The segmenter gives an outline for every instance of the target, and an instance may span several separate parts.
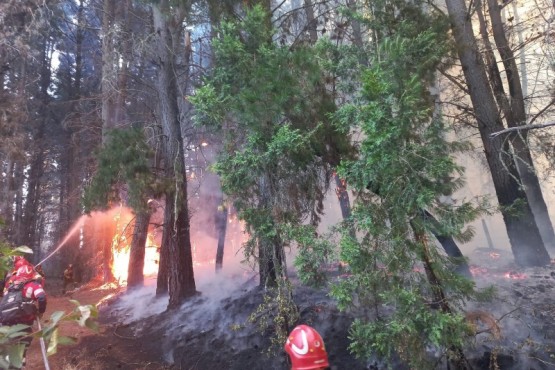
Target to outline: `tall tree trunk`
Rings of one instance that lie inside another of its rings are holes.
[[[305,14],[306,14],[307,22],[306,28],[307,28],[311,42],[314,43],[318,40],[317,27],[318,23],[315,17],[314,12],[314,8],[311,0],[304,0]]]
[[[126,107],[126,103],[128,90],[128,85],[129,63],[131,63],[132,55],[132,35],[130,29],[130,14],[133,13],[131,0],[120,0],[118,3],[118,9],[117,13],[119,18],[119,22],[122,30],[119,39],[123,39],[121,47],[120,66],[117,71],[117,93],[115,97],[115,105],[114,120],[117,125],[129,125],[129,120]]]
[[[159,101],[161,126],[165,137],[162,143],[165,163],[165,177],[172,182],[173,186],[165,191],[166,199],[163,240],[168,244],[161,247],[167,248],[168,266],[168,284],[169,300],[168,309],[175,309],[187,298],[196,295],[190,235],[190,224],[187,200],[187,182],[184,158],[184,152],[179,115],[178,102],[178,94],[175,71],[175,64],[176,46],[180,38],[182,23],[185,13],[185,9],[178,7],[170,8],[169,1],[164,0],[152,5],[154,27],[156,36],[157,68],[157,86]]]
[[[363,51],[364,43],[362,28],[361,23],[357,20],[353,19],[349,22],[351,22],[351,27],[353,32],[352,39],[354,44]],[[353,11],[357,11],[357,0],[347,0],[347,7]],[[360,61],[365,65],[367,65],[367,60]]]
[[[23,202],[24,198],[23,193],[23,188],[25,177],[24,170],[26,165],[24,157],[21,153],[18,153],[13,174],[13,182],[14,202],[10,205],[13,209],[13,215],[10,221],[12,223],[10,232],[11,231],[12,240],[19,242],[22,238],[21,234],[22,230]],[[18,97],[23,102],[26,96],[26,91],[25,86],[28,82],[27,77],[27,61],[25,57],[21,62],[20,66],[18,70],[19,76],[13,76],[15,79],[19,78],[17,93]],[[21,24],[18,28],[22,33],[24,31],[25,23],[25,14],[21,14]],[[23,148],[19,148],[19,150],[23,150]]]
[[[116,91],[117,77],[117,53],[115,49],[114,34],[116,31],[115,23],[116,17],[116,2],[109,0],[103,0],[103,19],[102,28],[103,32],[102,45],[102,80],[101,84],[102,90],[102,141],[105,145],[109,131],[116,127],[116,117],[117,95]]]
[[[494,98],[489,86],[483,60],[478,52],[467,8],[464,0],[447,0],[446,4],[451,20],[458,53],[469,90],[485,152],[491,173],[497,197],[505,223],[516,263],[523,266],[541,266],[549,263],[549,257],[540,235],[525,194],[520,187],[513,157],[507,152],[508,149],[501,138],[490,139],[490,134],[504,128],[498,114]],[[519,207],[518,215],[514,209],[515,205]]]
[[[132,240],[130,248],[128,271],[127,288],[128,290],[143,286],[144,282],[144,265],[146,241],[147,239],[149,223],[151,216],[150,212],[146,211],[136,213]]]
[[[103,11],[102,28],[103,32],[102,45],[102,80],[101,84],[102,92],[102,145],[106,144],[109,132],[116,127],[116,100],[117,98],[115,86],[117,82],[117,54],[115,48],[114,37],[114,33],[118,29],[115,27],[116,13],[116,3],[110,0],[103,0]],[[113,263],[113,257],[111,245],[113,234],[103,233],[102,248],[102,255],[103,277],[105,283],[110,282],[115,280],[111,267]]]
[[[16,242],[16,243],[20,243],[23,238],[22,234],[23,230],[23,200],[24,202],[23,188],[25,181],[25,177],[24,170],[25,166],[23,160],[18,160],[15,169],[14,175],[15,197],[14,204],[13,225],[12,229],[14,233],[13,238]]]
[[[529,202],[541,235],[544,242],[551,247],[555,247],[555,235],[538,177],[535,170],[533,160],[527,142],[528,131],[509,134],[514,153],[516,165]],[[525,108],[524,97],[515,56],[508,42],[501,16],[501,9],[496,0],[487,0],[488,4],[494,39],[505,69],[510,98],[509,104],[504,107],[504,111],[508,127],[516,127],[528,124]]]
[[[266,238],[259,235],[256,240],[258,251],[259,285],[262,287],[274,287],[278,285],[278,278],[285,275],[286,271],[283,249],[279,236],[274,238]],[[270,208],[272,196],[267,175],[264,174],[259,177],[258,182],[259,192],[257,210],[267,212],[268,222],[272,223]],[[265,10],[265,14],[264,25],[265,29],[271,29],[272,23],[271,0],[249,0],[243,2],[246,9],[251,8],[258,4]],[[267,42],[272,43],[272,39],[268,39]]]
[[[217,210],[215,222],[216,230],[218,238],[217,251],[216,255],[215,268],[217,272],[222,269],[224,252],[225,240],[228,217],[227,207],[224,204],[222,200]]]
[[[520,49],[520,70],[519,74],[521,77],[522,93],[525,100],[528,95],[528,79],[526,63],[526,55],[525,48]],[[511,3],[514,16],[514,20],[516,25],[520,25],[521,23],[517,6],[517,2],[513,1]],[[523,32],[521,27],[518,27],[517,33],[518,35],[518,41],[519,45],[524,45],[525,42]]]
[[[36,234],[38,222],[38,211],[40,195],[40,178],[42,177],[44,170],[44,154],[45,154],[43,146],[44,134],[43,128],[39,128],[39,132],[35,139],[38,144],[29,168],[28,173],[27,189],[26,198],[21,225],[22,229],[20,233],[21,239],[17,244],[23,244],[35,249],[39,247],[36,243]]]
[[[286,275],[285,257],[283,253],[283,247],[279,235],[272,237],[258,237],[259,259],[259,274],[260,279],[259,283],[261,287],[274,287],[278,285],[278,279]],[[258,208],[267,212],[268,222],[272,223],[270,207],[273,196],[271,192],[267,175],[262,175],[259,180],[259,204]]]
[[[8,226],[4,232],[9,231],[9,227],[12,213],[13,197],[13,178],[14,162],[9,155],[6,159],[5,163],[1,163],[3,164],[2,170],[5,174],[4,178],[2,182],[2,187],[0,197],[0,220],[4,222]]]
[[[168,226],[167,222],[165,218],[165,211],[164,214],[164,222],[163,231],[160,249],[158,271],[157,278],[157,282],[156,295],[158,296],[167,295],[169,288],[169,262],[170,258],[169,251],[169,247],[168,247],[171,242],[171,234],[165,231]]]
[[[25,244],[35,249],[41,248],[36,239],[36,232],[38,229],[38,210],[41,192],[41,179],[44,173],[45,151],[45,132],[49,119],[49,110],[50,96],[48,90],[51,83],[51,67],[52,45],[48,38],[44,37],[41,50],[41,65],[39,82],[39,108],[38,106],[39,117],[36,122],[37,127],[34,133],[34,141],[36,145],[30,149],[32,157],[28,174],[26,200],[23,215],[23,227],[21,244]]]
[[[436,227],[433,225],[439,225],[439,223],[431,213],[425,210],[421,213],[423,213],[423,218],[428,222],[432,224],[431,232],[443,248],[447,255],[452,258],[453,263],[455,266],[455,271],[460,275],[471,279],[472,277],[468,264],[464,256],[455,241],[451,236],[446,236],[438,232]]]
[[[109,0],[104,0],[103,19],[102,60],[103,64],[102,69],[102,144],[105,145],[110,131],[119,126],[123,127],[128,124],[126,109],[127,79],[127,66],[129,62],[131,45],[129,27],[129,8],[132,4],[128,0],[117,2]],[[104,248],[104,266],[110,265],[113,258],[112,251]],[[116,45],[116,39],[123,39],[123,51],[119,50],[120,45]],[[105,278],[111,278],[111,272],[105,271]],[[137,236],[142,240],[146,240],[146,230],[144,235]]]
[[[81,82],[83,74],[83,45],[85,24],[84,9],[84,0],[80,0],[76,17],[77,23],[75,33],[75,74],[71,88],[70,103],[71,120],[64,127],[62,136],[63,144],[67,150],[61,155],[59,208],[58,240],[62,240],[64,235],[69,231],[81,215],[80,201],[81,197],[81,180],[83,176],[83,168],[79,164],[81,160],[81,134],[75,129],[76,123],[80,123],[82,115],[80,103],[81,95]],[[72,262],[76,265],[80,258],[79,254],[85,253],[79,246],[80,238],[72,238],[66,243],[68,244],[60,253],[65,264]],[[82,266],[76,266],[76,273],[84,270]],[[86,279],[91,277],[83,274]]]

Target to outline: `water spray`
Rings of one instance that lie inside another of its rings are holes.
[[[54,251],[53,251],[48,255],[41,261],[39,263],[35,264],[35,266],[39,266],[47,260],[65,245],[65,244],[75,233],[77,231],[83,226],[83,222],[86,216],[87,215],[82,215],[78,220],[72,228],[66,235],[66,236]]]

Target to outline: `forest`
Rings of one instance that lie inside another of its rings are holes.
[[[500,344],[508,310],[494,310],[502,286],[518,280],[518,288],[537,289],[540,274],[542,291],[553,288],[555,234],[550,214],[555,163],[554,129],[555,7],[548,0],[118,0],[3,0],[0,4],[0,270],[7,272],[14,254],[29,253],[28,259],[57,281],[68,264],[74,265],[76,281],[82,286],[117,285],[122,301],[151,285],[153,302],[164,302],[160,314],[168,318],[209,304],[200,282],[210,270],[210,276],[224,276],[232,264],[236,275],[248,275],[252,301],[238,303],[249,324],[232,325],[235,331],[250,325],[265,341],[255,347],[279,360],[264,360],[265,368],[291,368],[282,348],[293,328],[308,319],[302,305],[322,292],[345,331],[344,352],[330,353],[339,362],[351,357],[361,369],[494,369],[555,368],[555,338],[537,341],[525,355],[527,365],[508,343]],[[547,319],[555,307],[548,291],[527,303],[525,309]],[[215,365],[191,360],[162,360],[167,368],[216,369]],[[491,274],[483,285],[480,274],[493,267],[510,271],[498,288]],[[59,316],[55,316],[51,329],[39,333],[56,349]],[[236,359],[221,369],[256,367],[251,360]],[[0,355],[10,350],[9,332],[0,334]],[[473,255],[468,246],[479,234],[484,238]],[[488,230],[485,220],[495,220],[495,230]],[[66,319],[84,322],[83,316],[68,315]],[[502,354],[510,357],[512,365],[503,364]],[[96,317],[94,303],[85,311]],[[484,365],[482,341],[488,349]]]

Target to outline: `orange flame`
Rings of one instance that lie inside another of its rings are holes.
[[[127,281],[129,260],[130,256],[130,245],[126,244],[122,246],[121,242],[126,242],[126,238],[121,236],[118,248],[112,247],[113,261],[112,271],[117,281],[121,284]],[[144,276],[152,276],[156,275],[158,271],[159,251],[159,247],[155,244],[153,235],[150,232],[147,236],[147,241],[145,250],[145,254],[143,272]]]

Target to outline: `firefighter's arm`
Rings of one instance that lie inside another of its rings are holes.
[[[47,303],[47,299],[46,294],[43,289],[44,288],[40,287],[34,290],[34,296],[38,304],[38,310],[39,314],[43,314],[45,312]]]

